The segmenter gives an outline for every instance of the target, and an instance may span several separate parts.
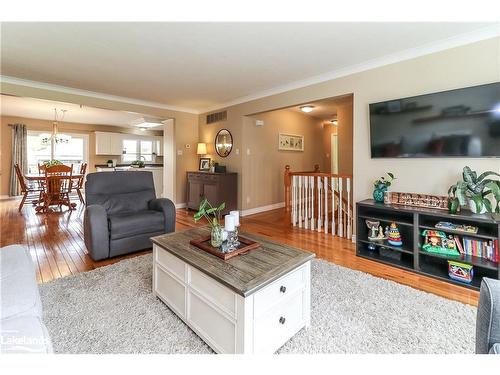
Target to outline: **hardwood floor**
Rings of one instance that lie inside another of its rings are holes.
[[[2,200],[0,204],[0,246],[18,243],[26,244],[37,267],[37,280],[42,283],[58,278],[87,271],[138,255],[149,253],[150,250],[108,260],[96,262],[91,259],[84,245],[82,221],[84,210],[80,207],[73,211],[65,210],[61,213],[37,214],[30,205],[26,205],[20,214],[17,210],[18,200]],[[339,265],[365,272],[428,292],[473,305],[477,305],[479,293],[462,287],[388,266],[355,256],[355,247],[353,242],[326,234],[291,227],[284,224],[283,210],[279,209],[242,218],[242,230],[315,253],[317,257],[325,259]],[[193,222],[192,212],[180,208],[177,212],[176,230],[181,230],[198,225]]]

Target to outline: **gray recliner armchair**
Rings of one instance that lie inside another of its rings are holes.
[[[174,204],[169,199],[161,198],[156,199],[152,173],[147,171],[121,171],[119,172],[102,172],[88,174],[85,185],[86,207],[84,215],[84,242],[93,260],[100,260],[145,249],[152,248],[151,237],[175,231],[176,212]]]
[[[498,280],[487,278],[483,278],[481,283],[479,304],[478,308],[476,326],[476,354],[500,354],[500,281]]]

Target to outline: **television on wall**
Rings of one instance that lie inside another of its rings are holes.
[[[480,158],[493,157],[500,158],[500,82],[489,84],[429,94],[370,104],[370,128],[371,154],[372,158],[476,157]]]

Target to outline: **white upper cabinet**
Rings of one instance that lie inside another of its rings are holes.
[[[123,150],[123,146],[122,142],[123,138],[123,135],[119,133],[103,132],[95,132],[96,142],[96,155],[121,155]]]
[[[152,151],[158,156],[163,156],[163,136],[143,136],[130,134],[126,134],[107,132],[95,132],[96,142],[96,155],[122,155],[124,148],[123,143],[124,139],[131,140],[147,140],[152,142]]]

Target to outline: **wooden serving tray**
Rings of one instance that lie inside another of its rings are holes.
[[[209,235],[199,238],[190,240],[190,244],[198,248],[222,259],[227,260],[236,256],[243,254],[260,247],[260,244],[254,241],[241,236],[237,237],[240,243],[239,247],[235,250],[229,253],[222,253],[219,249],[214,247],[210,245],[211,236]]]

